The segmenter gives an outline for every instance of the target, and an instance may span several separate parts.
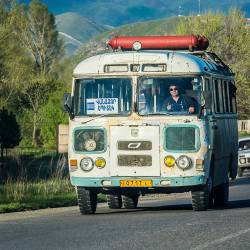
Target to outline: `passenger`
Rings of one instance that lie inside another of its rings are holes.
[[[174,84],[171,84],[169,87],[170,96],[165,100],[163,105],[163,109],[168,111],[169,112],[180,112],[185,111],[190,113],[194,113],[195,111],[195,107],[193,102],[192,101],[188,96],[184,95],[180,95],[180,93],[178,85]]]

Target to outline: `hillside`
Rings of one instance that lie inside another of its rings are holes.
[[[66,51],[67,54],[72,54],[77,49],[84,43],[101,33],[102,33],[108,30],[108,28],[102,25],[96,23],[76,13],[68,12],[69,13],[64,13],[56,16],[56,22],[60,37],[62,37],[65,43]]]
[[[130,36],[153,35],[172,35],[175,28],[182,17],[174,17],[172,18],[162,19],[151,21],[137,23],[126,25],[120,27],[103,33],[96,37],[92,39],[81,47],[77,53],[76,57],[76,61],[79,61],[83,59],[92,55],[101,53],[106,50],[106,43],[111,37],[120,35],[124,36],[128,35]]]
[[[40,0],[44,3],[49,6],[49,10],[55,14],[59,14],[65,12],[75,12],[92,20],[98,23],[114,26],[118,26],[130,23],[155,19],[177,16],[178,14],[185,15],[198,14],[199,10],[198,0],[175,0],[177,1],[169,0],[136,0],[138,1],[130,0],[125,1],[117,0],[73,0],[69,1],[53,0]],[[236,7],[242,10],[246,14],[246,18],[250,16],[250,0],[212,0],[206,1],[200,0],[201,5],[200,8],[201,13],[205,12],[209,10],[228,12],[229,8]],[[18,0],[29,4],[30,0]]]

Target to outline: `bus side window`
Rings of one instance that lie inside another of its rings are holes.
[[[223,82],[222,80],[218,80],[219,90],[219,95],[220,109],[220,113],[224,113],[225,111],[225,101],[224,103],[225,97],[223,89]]]
[[[221,113],[222,109],[221,111],[220,100],[219,84],[217,79],[214,79],[213,82],[214,98],[215,104],[214,102],[215,108],[215,112],[217,113]]]
[[[229,84],[230,103],[230,110],[232,113],[236,113],[237,112],[236,101],[236,88],[231,81]]]
[[[224,98],[224,102],[225,112],[228,113],[231,111],[229,109],[230,105],[229,98],[229,93],[228,89],[229,89],[228,83],[227,81],[223,81],[223,88]]]

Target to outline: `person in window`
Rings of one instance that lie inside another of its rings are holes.
[[[164,101],[163,108],[169,112],[185,112],[194,113],[195,111],[195,106],[191,99],[188,96],[184,95],[180,95],[180,91],[178,85],[174,84],[171,84],[169,87],[170,96]]]

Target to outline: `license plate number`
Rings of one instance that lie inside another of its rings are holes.
[[[121,180],[120,182],[120,186],[123,187],[152,187],[152,180]]]

